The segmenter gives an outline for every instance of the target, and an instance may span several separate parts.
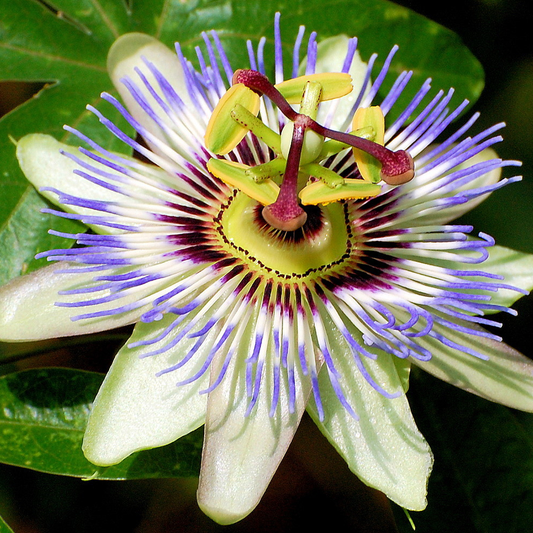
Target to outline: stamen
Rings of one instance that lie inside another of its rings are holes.
[[[391,185],[398,185],[410,181],[414,176],[414,164],[411,156],[405,151],[401,150],[394,152],[377,143],[346,133],[335,131],[320,125],[312,118],[305,124],[307,128],[324,137],[336,140],[363,151],[376,158],[381,164],[381,179]],[[296,122],[297,118],[302,115],[294,111],[280,91],[269,81],[267,77],[255,71],[242,69],[236,71],[233,77],[233,84],[241,83],[258,94],[267,96],[290,121]]]

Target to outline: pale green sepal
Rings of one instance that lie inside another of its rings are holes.
[[[332,106],[336,109],[332,121],[328,127],[337,130],[345,130],[349,124],[344,122],[347,116],[351,116],[350,112],[362,87],[368,64],[361,60],[358,50],[356,51],[348,74],[351,76],[353,89],[349,94],[338,99],[322,104],[317,117],[319,123],[323,124]],[[339,35],[325,39],[318,43],[318,50],[315,73],[336,72],[340,72],[347,52],[349,38],[345,35]],[[299,68],[299,73],[304,75],[307,62],[307,58],[305,58]],[[368,85],[364,93],[368,92]]]
[[[75,264],[59,262],[24,276],[18,277],[0,288],[0,340],[8,342],[30,341],[99,332],[134,323],[147,308],[144,307],[118,315],[89,320],[71,321],[72,316],[86,312],[94,312],[112,308],[121,305],[114,302],[91,306],[89,311],[85,308],[56,307],[55,302],[62,301],[79,301],[87,298],[87,294],[68,296],[59,296],[58,291],[81,287],[88,287],[93,284],[94,273],[63,274],[58,271],[68,268],[74,268]],[[130,303],[133,299],[125,299],[120,302]],[[100,291],[96,297],[102,296]]]
[[[433,353],[430,361],[422,362],[411,358],[411,362],[436,377],[472,393],[487,399],[507,406],[525,411],[533,412],[533,361],[502,342],[434,325],[433,331],[455,343],[464,346],[490,358],[486,361],[460,350],[445,346],[430,336],[419,337],[416,342]],[[464,322],[458,322],[462,326],[483,331],[480,327]]]
[[[488,247],[489,258],[480,265],[477,265],[480,269],[489,273],[503,276],[503,283],[507,284],[522,290],[529,291],[533,290],[533,255],[521,252],[508,248],[499,246]],[[520,292],[506,289],[500,289],[495,293],[491,292],[491,304],[493,304],[509,307],[524,295]]]
[[[208,411],[197,502],[205,513],[220,524],[230,524],[242,519],[256,507],[283,457],[295,433],[304,410],[310,388],[308,382],[296,376],[296,403],[294,414],[289,412],[287,379],[282,375],[280,379],[280,400],[274,415],[269,417],[272,398],[272,373],[267,359],[259,397],[253,411],[246,417],[250,399],[247,395],[244,374],[245,360],[254,346],[250,346],[250,351],[243,349],[232,361],[225,377],[216,389],[209,394]],[[223,358],[219,357],[211,367],[211,381],[217,378]],[[250,334],[249,339],[253,342],[254,337]]]
[[[148,164],[122,154],[118,154],[123,160],[126,167],[131,164],[131,171],[140,173],[147,181],[151,180],[159,186],[136,184],[134,178],[127,185],[123,185],[124,194],[113,191],[103,186],[94,183],[73,172],[77,169],[98,177],[98,171],[116,175],[119,180],[125,176],[81,153],[77,148],[60,142],[46,134],[29,134],[20,139],[17,144],[17,156],[22,170],[29,181],[51,202],[67,212],[85,216],[99,215],[98,211],[79,206],[60,203],[58,194],[41,188],[54,188],[63,193],[86,200],[94,200],[104,202],[115,202],[138,208],[144,212],[146,208],[146,202],[159,197],[163,202],[172,198],[165,190],[167,186],[173,190],[182,187],[169,174],[154,165]],[[121,234],[123,230],[96,224],[86,224],[98,234]],[[88,165],[96,170],[87,170],[61,152],[72,154],[82,163]]]
[[[114,42],[109,51],[107,61],[107,68],[112,81],[118,91],[128,110],[141,125],[165,143],[169,142],[159,127],[134,98],[121,80],[128,77],[133,80],[153,110],[161,114],[165,121],[164,112],[141,80],[135,69],[139,69],[157,93],[161,96],[162,92],[154,76],[144,62],[143,58],[152,63],[166,79],[175,92],[184,102],[185,108],[192,109],[193,105],[189,98],[182,66],[176,54],[155,38],[141,33],[129,33],[121,36]],[[158,153],[162,153],[157,146],[147,140],[151,148]]]
[[[146,340],[156,337],[176,319],[176,315],[166,315],[161,321],[149,323],[138,323],[130,340],[118,353],[102,385],[93,405],[83,443],[83,451],[88,460],[97,465],[104,466],[115,464],[137,451],[166,445],[189,433],[204,423],[206,410],[207,396],[198,392],[207,387],[208,379],[207,374],[187,385],[176,386],[178,382],[192,376],[199,368],[213,340],[209,337],[191,362],[171,372],[157,376],[157,373],[177,363],[197,341],[186,336],[171,350],[153,356],[141,357],[171,341],[182,331],[184,323],[180,324],[162,341],[151,345],[128,348],[129,343]]]
[[[142,83],[135,69],[139,68],[156,89],[158,84],[146,65],[144,59],[153,64],[161,73],[184,102],[186,106],[191,105],[181,64],[175,52],[171,50],[154,37],[141,33],[128,33],[120,36],[113,44],[109,50],[107,60],[107,69],[112,81],[132,115],[142,124],[149,129],[153,122],[127,89],[121,80],[126,77]],[[144,85],[139,84],[144,96],[151,102],[155,102]]]
[[[490,192],[461,204],[451,206],[426,214],[422,214],[412,221],[411,225],[419,226],[443,224],[449,223],[474,208],[490,196]],[[463,186],[453,190],[448,196],[454,196],[460,192],[484,187],[498,182],[501,178],[502,168],[496,168],[482,175]],[[461,164],[453,168],[452,173],[474,165],[487,161],[498,158],[496,153],[492,148],[487,148]],[[421,195],[426,194],[415,178],[412,185],[414,187],[418,187]],[[442,192],[438,191],[439,198],[442,198]],[[439,174],[438,179],[443,179],[443,176]],[[431,150],[435,146],[430,146],[427,150]],[[413,197],[418,199],[416,192]],[[419,170],[416,167],[415,161],[415,170]]]
[[[489,256],[482,264],[459,262],[435,261],[435,264],[448,268],[462,271],[469,270],[477,270],[504,277],[501,283],[526,291],[533,291],[533,255],[500,246],[493,246],[487,249]],[[524,296],[523,292],[506,289],[499,289],[495,291],[474,291],[478,294],[482,293],[491,296],[490,304],[507,307],[511,307],[517,300]],[[484,314],[491,314],[499,311],[487,309]],[[479,277],[479,282],[488,281],[487,277]],[[463,255],[474,255],[465,251]]]
[[[120,201],[125,198],[120,194],[93,183],[75,174],[74,170],[80,168],[75,162],[61,153],[63,151],[73,154],[80,159],[98,168],[103,166],[95,163],[79,152],[77,148],[61,143],[51,136],[43,134],[29,134],[20,139],[17,144],[16,154],[21,168],[27,179],[39,190],[44,187],[53,187],[64,193],[88,200],[111,201]],[[49,191],[40,191],[47,199],[67,212],[94,216],[97,212],[87,208],[60,204],[56,193]],[[100,226],[92,226],[99,233],[117,233],[120,231]]]
[[[396,368],[397,373],[401,383],[403,391],[407,392],[409,388],[409,382],[411,370],[411,366],[412,366],[410,361],[406,359],[402,359],[398,357],[393,357],[392,359]]]
[[[319,375],[319,382],[324,411],[324,420],[320,422],[314,403],[310,402],[307,409],[322,432],[345,460],[350,468],[364,483],[383,492],[392,500],[402,507],[413,510],[423,510],[426,506],[427,481],[432,468],[433,458],[430,448],[415,424],[407,398],[404,394],[392,399],[386,398],[371,386],[357,369],[350,350],[340,338],[331,347],[337,370],[343,376],[342,385],[347,400],[360,419],[356,421],[340,402],[330,383],[327,370],[324,366]],[[380,351],[377,360],[364,359],[364,364],[376,382],[383,388],[392,393],[405,389],[404,376],[400,377],[391,356]]]

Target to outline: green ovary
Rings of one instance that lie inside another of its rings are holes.
[[[223,213],[221,221],[222,225],[221,230],[229,243],[237,252],[241,252],[246,259],[253,263],[260,263],[265,267],[276,271],[283,276],[302,275],[340,260],[347,253],[349,236],[347,232],[343,204],[333,203],[322,207],[322,220],[320,229],[296,242],[284,238],[274,230],[264,228],[257,221],[257,202],[240,192]]]

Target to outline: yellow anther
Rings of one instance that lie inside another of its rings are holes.
[[[356,112],[353,119],[352,126],[354,130],[371,127],[374,133],[373,142],[384,146],[385,121],[383,113],[379,105],[367,108],[359,108]],[[353,151],[355,161],[364,180],[371,183],[378,183],[381,179],[381,164],[376,158],[361,150],[354,148]]]
[[[300,104],[307,82],[319,82],[322,88],[321,101],[326,101],[342,97],[350,93],[353,89],[351,75],[344,73],[316,73],[318,74],[307,75],[287,80],[276,85],[275,86],[289,104]]]
[[[231,114],[233,109],[239,104],[255,116],[258,114],[260,105],[260,96],[240,82],[233,86],[226,92],[218,103],[212,114],[205,133],[205,144],[208,150],[219,155],[224,155],[234,149],[244,137],[249,130],[232,118]]]
[[[375,196],[381,192],[381,186],[365,182],[359,179],[345,179],[343,184],[336,188],[332,188],[321,181],[317,181],[309,184],[299,192],[299,197],[303,205],[307,205],[326,204],[342,200],[355,199],[361,199]]]

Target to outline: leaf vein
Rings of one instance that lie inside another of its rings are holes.
[[[5,42],[0,42],[0,48],[2,48],[26,55],[64,63],[101,72],[105,72],[107,68],[100,66],[70,59],[57,55],[37,51],[17,46],[15,46]]]
[[[98,0],[91,0],[91,2],[98,13],[100,17],[104,24],[108,27],[115,39],[119,37],[120,33],[112,21],[107,15],[105,11]]]

